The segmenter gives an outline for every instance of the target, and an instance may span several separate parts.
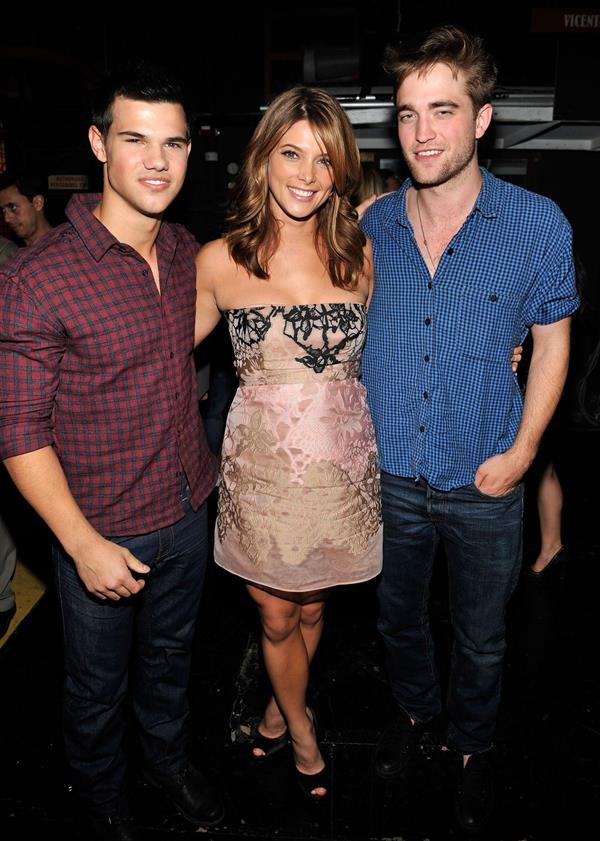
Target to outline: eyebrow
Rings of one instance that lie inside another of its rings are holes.
[[[118,132],[116,136],[127,136],[134,137],[138,139],[147,139],[147,136],[137,132],[133,131],[123,130],[125,131]],[[176,136],[172,137],[167,137],[163,142],[178,142],[187,143],[190,141],[190,137],[180,136]]]
[[[456,108],[460,107],[458,103],[452,100],[442,100],[429,103],[428,108],[429,110],[433,110],[437,108],[450,106]],[[400,113],[402,111],[413,111],[417,110],[409,103],[404,104],[396,106],[396,113]]]
[[[283,148],[288,147],[292,148],[301,152],[305,151],[303,148],[295,144],[287,142],[289,143],[282,143],[279,148]],[[322,150],[318,153],[323,156],[328,156],[328,152],[326,150]]]

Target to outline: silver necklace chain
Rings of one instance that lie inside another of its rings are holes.
[[[436,263],[433,258],[430,250],[428,244],[425,234],[420,210],[419,197],[419,193],[417,189],[416,194],[416,204],[422,237],[423,243],[435,274],[436,269]]]

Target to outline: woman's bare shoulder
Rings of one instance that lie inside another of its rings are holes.
[[[230,257],[227,245],[225,238],[219,238],[203,245],[196,256],[196,265],[198,269],[202,269],[208,271],[221,270],[234,265]]]

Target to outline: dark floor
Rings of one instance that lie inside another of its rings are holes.
[[[391,710],[380,643],[377,636],[374,591],[371,585],[343,588],[330,600],[326,633],[313,668],[312,696],[331,773],[331,798],[317,805],[306,801],[294,782],[290,757],[283,752],[262,767],[252,760],[244,735],[266,692],[259,661],[254,614],[244,593],[236,581],[212,567],[208,580],[199,624],[191,689],[193,755],[201,766],[213,769],[227,796],[227,815],[222,827],[201,835],[217,839],[340,839],[390,841],[431,841],[460,838],[453,828],[451,795],[456,757],[442,748],[435,730],[426,735],[412,779],[387,784],[374,776],[371,765],[373,746]],[[494,824],[485,837],[491,841],[574,838],[597,816],[600,803],[600,679],[597,665],[600,534],[597,477],[600,473],[600,433],[573,430],[565,442],[560,474],[565,488],[565,539],[573,555],[564,589],[535,592],[521,583],[509,609],[509,641],[504,692],[496,742],[497,802]],[[88,838],[78,806],[69,789],[60,736],[61,635],[53,599],[48,593],[0,652],[1,685],[0,694],[0,840],[7,841],[51,834],[67,841]],[[130,773],[135,812],[149,840],[191,836],[195,831],[172,812],[167,802],[141,782],[135,760]],[[446,608],[443,561],[441,557],[433,587],[432,608],[443,674],[452,637]],[[526,552],[535,553],[536,526],[530,509],[527,519]]]

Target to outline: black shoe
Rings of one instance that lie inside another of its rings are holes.
[[[473,836],[479,835],[486,827],[493,811],[494,799],[493,769],[491,762],[491,750],[483,753],[471,755],[461,772],[460,780],[457,790],[455,802],[455,812],[458,825],[465,834]]]
[[[422,725],[413,722],[408,714],[401,709],[396,720],[384,731],[379,740],[375,753],[374,762],[375,772],[384,779],[391,779],[399,775],[406,770],[414,755],[422,732]]]
[[[224,807],[215,787],[208,782],[200,771],[189,765],[186,769],[167,777],[162,775],[158,775],[148,769],[144,769],[144,776],[149,783],[164,790],[183,817],[194,825],[211,827],[216,825],[224,818]]]
[[[552,557],[541,571],[536,571],[529,565],[525,571],[527,581],[537,586],[545,586],[550,584],[555,581],[562,585],[564,581],[568,559],[568,553],[566,547],[562,546]]]
[[[252,728],[251,735],[251,745],[253,757],[259,761],[263,761],[274,756],[289,745],[289,737],[287,729],[279,736],[273,738],[265,736],[258,731],[258,723]],[[259,749],[263,754],[255,754],[253,749]]]
[[[12,619],[16,612],[16,607],[14,604],[10,609],[0,612],[0,639],[5,635],[8,629]]]
[[[300,788],[304,795],[314,802],[325,802],[328,794],[330,785],[329,780],[329,772],[326,764],[322,770],[314,774],[308,774],[301,772],[295,765],[296,778]],[[316,793],[316,789],[323,789],[325,793],[323,794]]]
[[[140,836],[135,826],[131,817],[116,814],[103,816],[98,814],[95,814],[89,818],[95,841],[140,841]]]

